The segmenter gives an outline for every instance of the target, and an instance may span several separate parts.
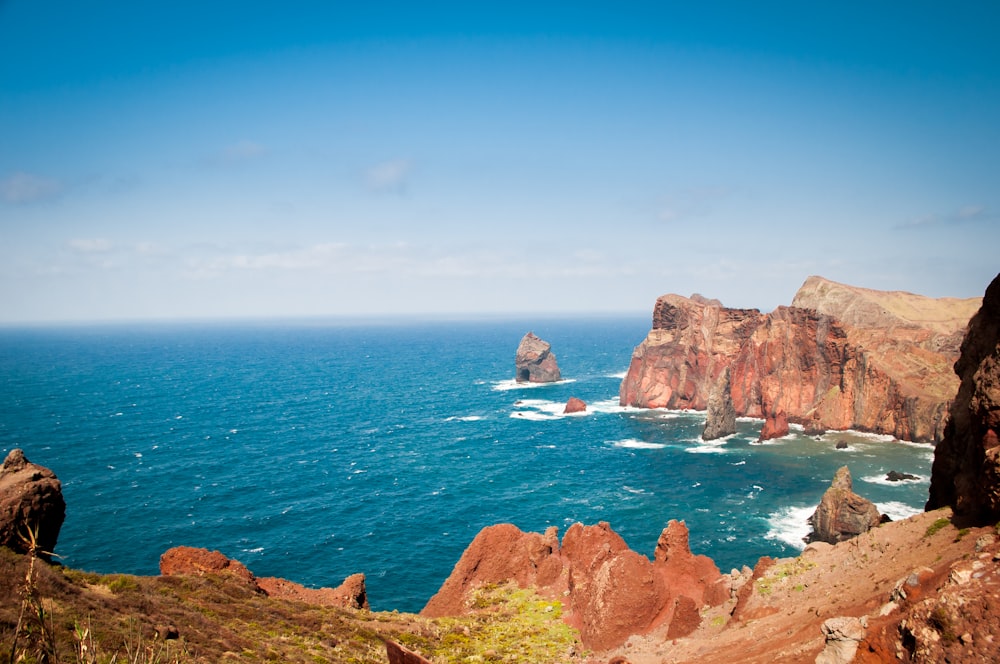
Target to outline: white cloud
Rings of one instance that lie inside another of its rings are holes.
[[[407,159],[398,158],[380,163],[370,168],[366,174],[366,183],[371,190],[379,192],[401,193],[405,190],[409,175],[412,170],[412,162]]]
[[[18,204],[29,203],[45,199],[58,194],[62,189],[61,184],[56,180],[45,178],[22,172],[17,172],[0,181],[0,198],[7,202]]]

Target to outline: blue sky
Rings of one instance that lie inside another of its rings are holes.
[[[649,313],[658,294],[699,292],[731,306],[771,308],[787,303],[811,273],[865,287],[959,297],[979,296],[1000,269],[1000,8],[994,3],[558,3],[114,2],[40,2],[0,0],[0,322],[348,315]]]

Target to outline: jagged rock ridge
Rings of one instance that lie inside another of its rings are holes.
[[[950,370],[964,326],[963,316],[978,306],[979,298],[936,300],[906,293],[884,293],[847,286],[810,276],[793,301],[802,306],[780,307],[768,315],[754,309],[725,308],[714,301],[669,294],[657,299],[651,332],[636,349],[619,393],[621,405],[705,410],[711,391],[725,369],[730,369],[731,395],[737,415],[763,418],[784,416],[812,431],[850,428],[893,435],[897,438],[918,441],[940,441],[948,405],[958,385]],[[853,325],[840,320],[841,314]]]
[[[555,526],[543,533],[525,533],[510,523],[485,528],[473,540],[437,594],[428,603],[420,614],[431,617],[461,615],[468,610],[466,598],[470,590],[481,584],[514,581],[520,586],[533,588],[564,603],[566,622],[580,630],[581,640],[587,648],[606,649],[621,645],[629,636],[664,627],[670,638],[682,636],[698,628],[701,607],[718,605],[730,597],[728,581],[709,558],[691,554],[688,544],[688,531],[683,522],[671,521],[660,536],[653,561],[635,552],[604,522],[591,527],[576,523],[567,530],[560,547]]]

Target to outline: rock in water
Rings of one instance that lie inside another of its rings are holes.
[[[954,369],[960,380],[958,392],[951,406],[943,440],[936,446],[927,511],[950,505],[956,514],[970,517],[982,524],[996,523],[1000,518],[1000,274],[987,288],[981,307],[970,322]]]
[[[29,462],[21,449],[15,448],[8,455],[0,472],[0,545],[25,554],[30,546],[25,540],[30,530],[36,534],[36,552],[46,560],[54,551],[60,530],[65,517],[65,502],[61,492],[61,483],[52,471],[42,466]]]
[[[833,544],[850,539],[878,525],[882,517],[873,503],[853,492],[851,475],[848,467],[844,466],[837,470],[830,488],[824,494],[820,503],[809,520],[814,530],[807,538],[808,542],[821,541]]]
[[[713,440],[736,433],[736,413],[731,397],[730,374],[728,366],[723,372],[713,388],[707,404],[706,424],[702,437],[705,441]]]
[[[585,412],[587,408],[586,403],[582,400],[576,397],[570,397],[563,411],[564,414],[569,414],[581,412]]]
[[[551,351],[550,344],[536,336],[532,332],[528,332],[520,342],[515,355],[516,381],[521,382],[543,383],[559,381],[561,377],[555,356]]]
[[[905,480],[918,480],[920,477],[910,474],[892,470],[886,475],[886,480],[892,482],[897,482]]]
[[[790,430],[787,416],[783,410],[778,412],[770,414],[766,417],[761,430],[758,442],[762,442],[782,437],[788,435]]]

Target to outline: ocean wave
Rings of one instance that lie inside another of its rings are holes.
[[[705,442],[698,439],[689,441],[695,443],[692,446],[685,448],[685,451],[691,453],[716,453],[714,454],[728,453],[729,451],[724,444],[713,441]]]
[[[886,478],[886,472],[878,475],[869,475],[861,477],[861,480],[869,483],[890,486],[899,486],[925,483],[929,482],[929,478],[917,475],[915,479],[906,479],[895,481],[891,481]]]
[[[662,449],[668,446],[661,443],[652,443],[635,439],[623,439],[625,440],[611,441],[609,443],[615,447],[633,449]]]
[[[499,381],[493,381],[491,389],[495,391],[504,391],[540,388],[557,385],[563,385],[576,382],[576,379],[564,379],[557,381],[544,383],[518,382],[512,378]]]
[[[628,371],[623,371],[615,373],[606,375],[607,378],[610,378],[624,380],[627,376]]]
[[[799,550],[805,549],[805,544],[804,538],[808,536],[812,529],[808,520],[815,510],[815,506],[788,506],[780,509],[766,517],[770,528],[765,535],[765,539],[778,541]]]
[[[443,421],[450,422],[454,421],[467,422],[476,422],[485,419],[483,416],[475,415],[471,415],[467,416],[450,416]]]
[[[881,514],[885,514],[895,521],[902,520],[920,513],[924,511],[922,507],[915,507],[899,501],[888,501],[875,504]]]

